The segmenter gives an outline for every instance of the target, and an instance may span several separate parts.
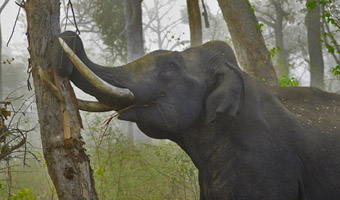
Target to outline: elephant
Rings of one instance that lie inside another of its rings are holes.
[[[116,110],[120,114],[118,119],[135,122],[141,131],[149,137],[159,139],[168,139],[175,142],[189,155],[199,172],[200,200],[244,199],[259,200],[271,199],[340,199],[340,95],[322,91],[316,88],[298,87],[291,88],[267,86],[241,70],[231,47],[222,41],[211,41],[197,47],[189,48],[181,52],[161,50],[154,51],[128,64],[116,67],[106,67],[95,64],[87,56],[80,38],[75,32],[67,31],[60,34],[53,44],[53,51],[51,55],[55,72],[60,76],[69,78],[78,88],[98,99],[97,108],[78,106],[90,111],[103,111]]]

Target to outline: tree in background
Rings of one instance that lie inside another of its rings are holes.
[[[231,35],[234,46],[238,60],[242,68],[247,72],[262,82],[266,85],[278,85],[278,80],[262,35],[260,30],[261,26],[259,26],[258,22],[255,16],[254,11],[247,0],[218,0],[219,5],[222,11],[224,18],[227,23],[229,31]]]
[[[144,42],[143,37],[142,16],[142,0],[126,0],[125,3],[125,32],[126,42],[128,62],[131,62],[144,55]]]
[[[110,54],[113,56],[112,63],[118,58],[121,62],[126,63],[127,61],[127,54],[126,35],[123,33],[126,27],[124,21],[125,23],[125,18],[124,1],[118,0],[96,0],[92,1],[84,0],[89,3],[93,2],[93,7],[90,11],[97,27],[99,28],[99,32],[104,43],[109,49]]]
[[[204,28],[203,31],[203,41],[219,40],[226,41],[231,44],[232,44],[230,35],[227,27],[220,10],[216,11],[218,12],[214,14],[208,9],[209,20],[209,24],[210,24],[209,28]]]
[[[127,57],[127,62],[131,62],[135,60],[144,55],[144,42],[143,38],[142,15],[142,0],[126,0],[124,5],[125,7],[125,31],[124,29],[126,41]],[[137,128],[135,124],[131,122],[127,122],[127,133],[130,139],[134,142],[134,140]]]
[[[323,58],[322,47],[320,42],[321,38],[321,33],[320,10],[320,0],[313,1],[315,0],[308,0],[307,3],[309,9],[307,9],[307,14],[305,20],[305,24],[307,28],[309,57],[310,72],[311,78],[311,86],[313,87],[324,88],[324,63]]]
[[[168,14],[172,11],[177,1],[177,0],[162,1],[160,0],[153,0],[153,6],[147,5],[143,2],[143,21],[144,30],[143,30],[145,34],[149,34],[151,35],[146,42],[149,42],[149,46],[148,49],[151,49],[151,46],[155,44],[157,45],[157,49],[163,49],[172,50],[179,46],[189,42],[189,41],[181,41],[181,35],[174,35],[173,31],[181,22],[181,18],[173,19],[168,18]]]
[[[275,55],[277,59],[276,60],[276,68],[279,76],[284,75],[289,76],[289,65],[287,51],[285,47],[284,40],[284,29],[286,24],[288,20],[291,20],[292,14],[292,10],[289,5],[290,2],[286,0],[269,0],[263,5],[258,9],[255,10],[259,13],[258,19],[263,22],[267,25],[274,30],[275,40],[275,45],[274,49],[277,50]]]
[[[26,0],[22,5],[26,12],[27,20],[27,33],[30,57],[30,67],[32,71],[37,109],[39,118],[41,139],[42,141],[43,151],[49,174],[56,189],[59,199],[67,200],[68,199],[97,199],[92,176],[92,171],[89,163],[89,159],[84,151],[82,138],[80,132],[82,125],[79,115],[72,100],[74,96],[71,86],[67,79],[62,79],[61,77],[54,75],[50,69],[51,65],[51,61],[49,58],[49,53],[52,49],[52,42],[60,32],[59,20],[60,14],[60,4],[59,0],[47,0],[43,2],[36,0]],[[44,85],[39,77],[39,66],[43,70],[49,72],[49,76],[53,77],[54,82],[63,96],[65,103],[58,101],[50,91]]]
[[[328,52],[333,57],[335,64],[335,65],[331,70],[334,76],[338,76],[340,73],[340,45],[339,41],[340,35],[340,2],[338,1],[320,1],[321,11],[322,25],[323,31],[322,37],[320,40],[324,45]],[[314,8],[314,3],[310,1],[306,6],[310,9]]]
[[[199,4],[199,0],[187,0],[187,9],[189,21],[190,33],[190,37],[191,47],[200,46],[202,43],[202,27],[201,14]]]
[[[203,43],[206,42],[213,40],[217,40],[226,41],[231,44],[232,44],[229,32],[220,9],[217,10],[216,13],[212,13],[212,12],[209,7],[209,4],[205,3],[205,10],[202,14],[202,15],[206,15],[208,17],[205,17],[205,22],[207,19],[207,22],[203,23],[202,24],[202,39]],[[189,20],[187,19],[189,18],[187,9],[181,9],[181,13],[182,23],[185,24],[189,24]],[[208,26],[205,24],[208,22]],[[206,11],[207,14],[205,14],[205,11]]]

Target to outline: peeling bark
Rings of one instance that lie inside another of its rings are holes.
[[[27,0],[23,6],[26,12],[27,18],[27,34],[29,46],[28,50],[30,54],[29,64],[32,70],[36,101],[40,126],[40,131],[43,148],[44,158],[45,158],[49,174],[55,187],[60,200],[89,199],[97,199],[92,176],[92,170],[90,166],[89,159],[83,148],[83,142],[80,133],[82,126],[78,111],[76,105],[73,100],[74,94],[71,86],[67,79],[63,79],[56,75],[51,67],[51,61],[49,57],[49,52],[51,51],[53,39],[60,33],[59,21],[60,13],[60,4],[59,0],[47,0],[42,2],[37,0]],[[65,100],[65,104],[57,100],[38,77],[38,66],[47,71],[51,80],[59,89]]]

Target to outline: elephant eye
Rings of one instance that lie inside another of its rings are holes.
[[[177,64],[171,61],[171,62],[168,63],[168,69],[166,70],[174,70],[175,71],[179,69],[177,68],[179,68]]]
[[[167,62],[163,68],[161,72],[161,75],[168,78],[172,77],[177,74],[179,67],[175,62],[169,61],[171,62]]]

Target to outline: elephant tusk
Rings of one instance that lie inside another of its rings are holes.
[[[77,104],[79,109],[83,111],[94,112],[105,112],[109,111],[116,110],[115,108],[107,106],[99,102],[88,101],[77,99]],[[41,79],[45,85],[52,93],[58,100],[65,103],[65,101],[60,92],[57,88],[47,77],[46,73],[39,67],[38,68],[38,73]]]
[[[94,112],[106,112],[110,111],[117,110],[116,108],[110,107],[103,104],[99,102],[88,101],[77,99],[78,108],[83,111]]]
[[[134,95],[129,89],[116,87],[110,84],[103,80],[99,77],[86,66],[81,60],[72,50],[62,38],[59,38],[59,41],[63,49],[68,57],[81,74],[96,88],[100,91],[115,98],[120,98],[125,99],[127,98],[134,102]]]

